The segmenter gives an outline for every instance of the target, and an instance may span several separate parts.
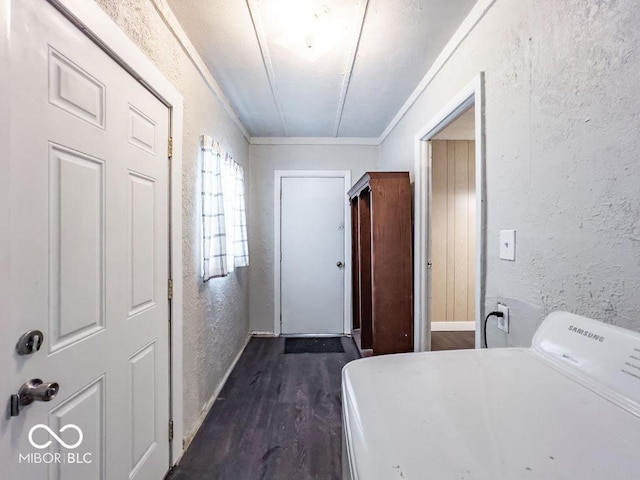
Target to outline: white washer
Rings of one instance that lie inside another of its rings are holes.
[[[343,469],[345,479],[471,480],[526,479],[574,480],[607,479],[640,479],[640,334],[568,313],[558,311],[548,316],[538,330],[530,348],[514,348],[399,354],[357,360],[344,367],[342,375],[344,435]]]

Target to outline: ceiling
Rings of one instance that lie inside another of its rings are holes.
[[[252,137],[378,137],[400,109],[474,5],[474,0],[167,0],[179,22],[247,130]]]

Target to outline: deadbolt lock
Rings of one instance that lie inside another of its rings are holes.
[[[37,352],[41,347],[43,343],[44,339],[44,335],[41,331],[37,330],[30,330],[22,335],[18,341],[16,346],[16,350],[19,355],[29,355]]]

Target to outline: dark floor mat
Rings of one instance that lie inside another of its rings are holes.
[[[303,338],[285,338],[285,354],[294,353],[343,353],[344,351],[340,337],[305,337]]]

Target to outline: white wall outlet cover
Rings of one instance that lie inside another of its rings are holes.
[[[503,317],[498,317],[497,322],[497,328],[505,332],[505,333],[509,333],[509,307],[501,303],[497,303],[497,311],[503,313]]]
[[[515,244],[516,230],[500,230],[500,246],[499,250],[500,254],[500,259],[515,261]]]

